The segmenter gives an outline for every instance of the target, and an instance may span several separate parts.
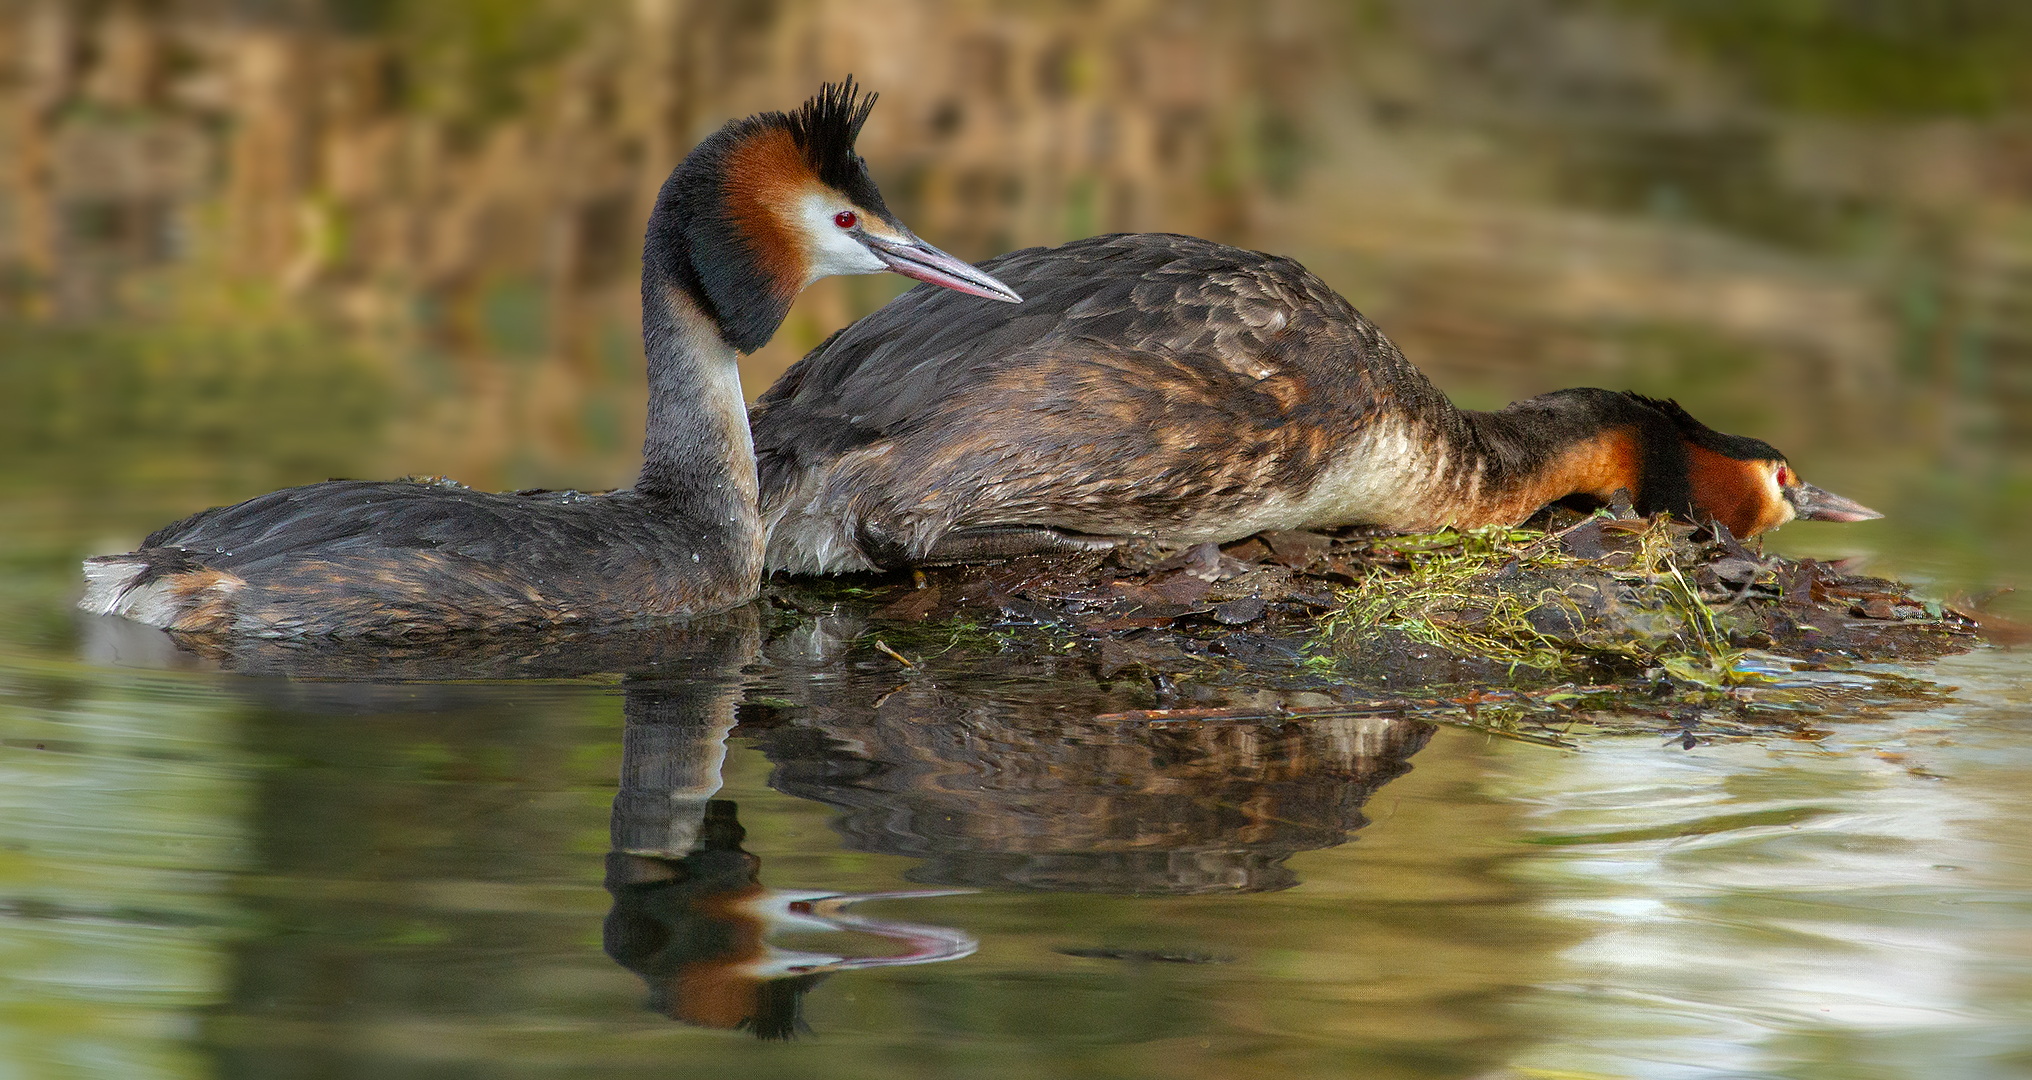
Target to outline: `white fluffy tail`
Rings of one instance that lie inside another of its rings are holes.
[[[148,569],[148,560],[138,555],[92,557],[83,562],[86,589],[77,606],[91,614],[112,614],[125,615],[129,593],[135,580]]]
[[[235,575],[198,566],[182,551],[174,549],[148,549],[140,552],[89,558],[82,564],[87,587],[77,606],[92,614],[114,615],[157,628],[189,630],[214,627],[229,606],[230,597],[246,584]]]

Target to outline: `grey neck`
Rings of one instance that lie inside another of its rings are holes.
[[[759,580],[762,538],[756,464],[737,364],[737,353],[697,301],[662,274],[645,274],[643,285],[643,331],[648,377],[648,410],[642,467],[635,490],[670,502],[674,513],[700,530],[700,545],[722,549],[731,559],[729,570]]]

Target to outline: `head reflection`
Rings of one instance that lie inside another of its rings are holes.
[[[801,1011],[804,994],[826,974],[766,944],[771,912],[759,879],[759,859],[739,847],[744,836],[731,802],[716,799],[709,805],[700,828],[700,847],[676,859],[615,851],[608,856],[606,886],[614,900],[603,929],[603,946],[610,957],[642,978],[649,989],[649,1008],[677,1020],[714,1028],[750,1030],[763,1039],[789,1037],[805,1029]]]
[[[832,972],[950,960],[972,955],[978,943],[958,930],[864,916],[848,909],[859,902],[945,895],[951,890],[858,894],[819,890],[770,889],[761,884],[761,860],[742,847],[746,836],[733,801],[711,797],[717,793],[738,684],[712,686],[694,679],[634,683],[628,690],[620,789],[615,798],[606,884],[614,902],[603,928],[603,945],[610,958],[641,977],[649,991],[649,1008],[677,1020],[706,1027],[748,1031],[763,1039],[784,1039],[808,1029],[803,1017],[804,996]],[[793,934],[803,943],[823,938],[838,945],[825,951],[787,947],[776,940]]]

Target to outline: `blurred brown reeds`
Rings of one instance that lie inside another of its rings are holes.
[[[0,304],[28,321],[304,322],[383,357],[398,380],[436,363],[445,386],[423,393],[391,455],[479,482],[557,478],[558,462],[595,462],[623,480],[638,415],[633,328],[638,231],[658,182],[693,141],[730,116],[796,104],[822,80],[853,73],[885,98],[861,145],[892,204],[924,236],[968,258],[1120,228],[1190,232],[1298,255],[1345,290],[1418,360],[1481,405],[1579,380],[1682,391],[1755,370],[1733,407],[1775,439],[1823,439],[1887,426],[1950,454],[1966,428],[2032,430],[2032,134],[2011,60],[2032,37],[2007,3],[1954,2],[1970,26],[1925,13],[1879,26],[1886,4],[1835,3],[1804,40],[1745,1],[1693,6],[1613,0],[1276,0],[1247,4],[1088,0],[1019,4],[975,0],[17,0],[1,4]],[[901,284],[861,278],[816,287],[749,373],[753,392],[824,335],[889,297]],[[1772,408],[1773,393],[1804,392],[1825,406],[1804,415]],[[1924,392],[1886,405],[1875,389],[1903,381]],[[1866,48],[1888,33],[1917,56]]]

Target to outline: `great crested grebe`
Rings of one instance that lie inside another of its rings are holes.
[[[179,631],[282,637],[405,638],[465,629],[542,628],[687,616],[725,609],[757,595],[763,551],[756,471],[735,358],[768,342],[800,290],[822,276],[892,271],[977,297],[1014,302],[1021,299],[998,280],[923,243],[890,212],[852,147],[875,97],[858,98],[851,78],[831,84],[793,113],[770,112],[729,123],[696,147],[664,182],[647,225],[643,248],[642,319],[649,389],[644,461],[635,486],[608,494],[480,492],[442,481],[326,482],[271,493],[236,505],[208,510],[151,534],[135,552],[89,559],[81,608]]]
[[[1235,540],[1263,530],[1374,524],[1409,530],[1519,522],[1547,504],[1569,499],[1605,502],[1626,488],[1637,510],[1719,522],[1743,537],[1801,518],[1852,522],[1880,514],[1799,481],[1783,455],[1762,441],[1713,432],[1672,402],[1594,389],[1561,390],[1490,412],[1459,411],[1378,329],[1318,278],[1293,261],[1174,234],[1121,234],[1012,253],[981,264],[1030,298],[1022,307],[967,309],[931,290],[915,289],[814,349],[759,398],[753,418],[771,571],[833,573],[1101,547],[1133,537],[1177,543]]]

